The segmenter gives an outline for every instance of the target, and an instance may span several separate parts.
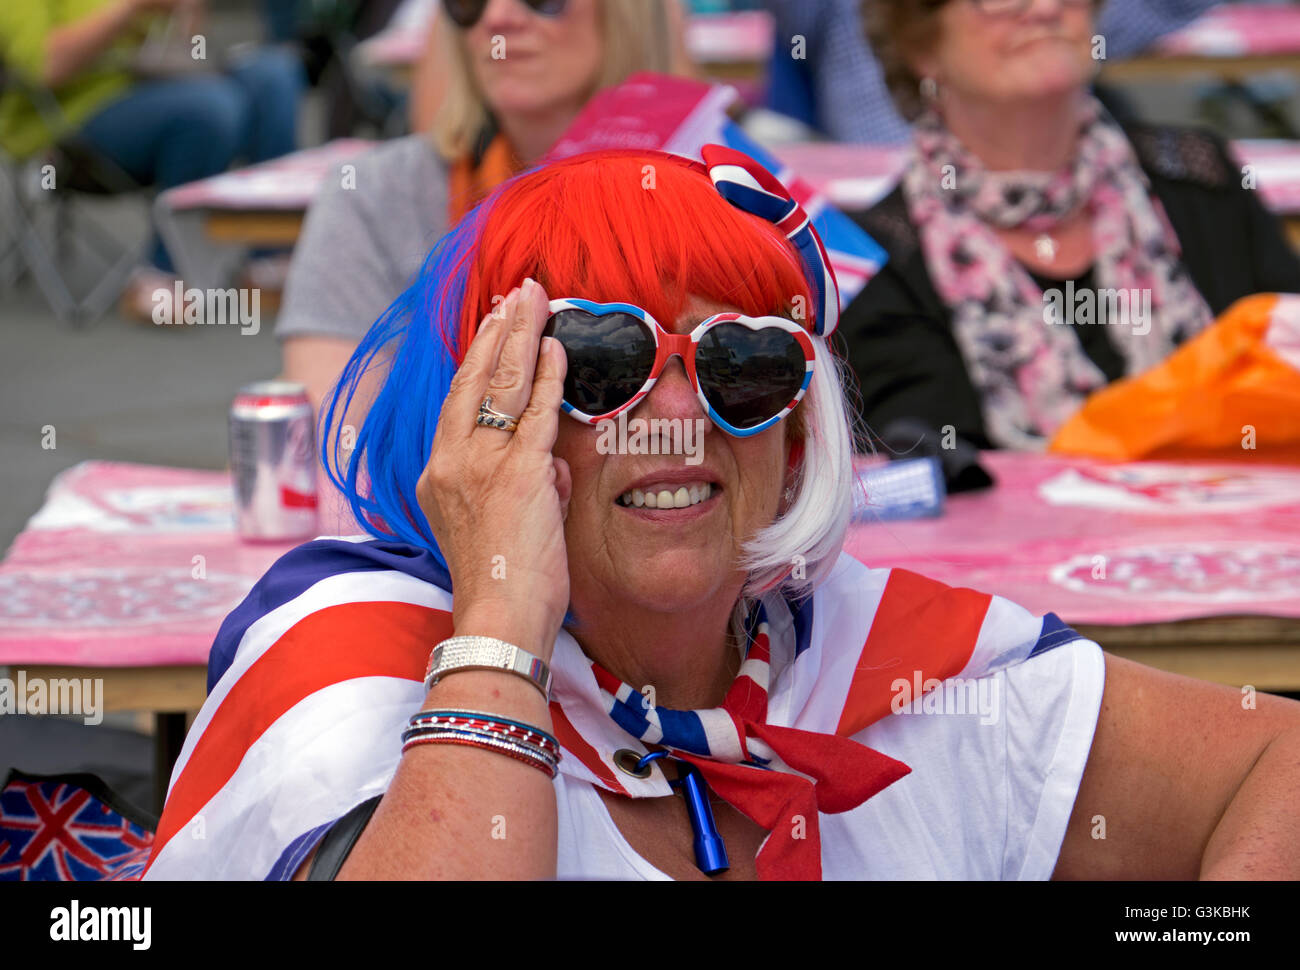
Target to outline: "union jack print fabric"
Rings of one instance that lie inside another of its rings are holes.
[[[294,549],[275,564],[222,626],[209,659],[210,692],[178,759],[146,878],[290,879],[328,827],[357,805],[386,791],[401,757],[401,731],[426,698],[423,676],[431,648],[453,633],[448,575],[428,552],[398,543],[358,537],[319,539]],[[670,740],[699,769],[715,793],[769,829],[790,810],[807,815],[807,837],[768,839],[757,861],[762,878],[817,878],[822,870],[816,839],[818,815],[846,813],[887,786],[907,784],[909,768],[853,738],[890,714],[899,678],[924,684],[926,693],[950,677],[981,678],[1082,638],[1052,615],[1037,617],[1001,597],[949,586],[901,569],[872,569],[844,554],[811,600],[796,604],[765,596],[756,637],[725,706],[714,711],[647,711],[640,693],[597,668],[568,633],[561,630],[553,657],[552,724],[564,751],[560,769],[567,783],[584,782],[630,798],[672,795],[662,771],[640,780],[616,770],[615,752]]]
[[[154,842],[150,818],[122,804],[96,777],[82,774],[53,777],[35,776],[12,770],[0,792],[0,881],[91,881],[140,879]]]
[[[742,210],[759,216],[775,224],[795,246],[799,253],[816,302],[814,333],[827,338],[837,327],[841,300],[830,258],[812,222],[803,208],[780,182],[758,162],[742,152],[721,145],[705,145],[702,150],[703,158],[715,187],[726,200]]]

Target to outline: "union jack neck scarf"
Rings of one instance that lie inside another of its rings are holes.
[[[821,879],[821,846],[817,813],[835,814],[853,809],[911,771],[907,765],[846,737],[767,724],[770,675],[770,631],[765,608],[759,602],[746,623],[748,648],[739,672],[720,708],[682,711],[657,706],[647,697],[583,656],[590,672],[587,678],[564,678],[568,685],[587,683],[588,689],[551,705],[559,741],[593,770],[594,782],[609,790],[635,796],[671,794],[671,788],[661,772],[652,772],[646,790],[629,790],[633,777],[618,779],[606,769],[609,759],[590,760],[582,755],[593,750],[574,729],[571,718],[598,705],[626,735],[643,745],[667,749],[673,756],[694,766],[717,795],[770,833],[755,860],[760,879]],[[573,658],[566,655],[560,662],[567,667]]]

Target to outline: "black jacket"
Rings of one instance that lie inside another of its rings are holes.
[[[952,313],[936,292],[924,260],[916,227],[911,222],[900,186],[870,209],[849,215],[889,252],[889,262],[843,312],[836,339],[858,379],[862,397],[862,414],[874,437],[900,419],[915,419],[936,430],[952,424],[958,435],[979,447],[989,447],[977,395],[952,332]],[[1200,131],[1150,126],[1127,126],[1126,131],[1179,240],[1190,277],[1216,316],[1239,298],[1259,292],[1300,292],[1300,260],[1287,244],[1280,226],[1252,191],[1244,188],[1241,166],[1230,158],[1221,139]]]

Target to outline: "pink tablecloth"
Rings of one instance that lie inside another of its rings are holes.
[[[1000,484],[988,492],[951,497],[941,519],[858,525],[850,534],[849,551],[871,565],[901,565],[949,583],[999,593],[1037,612],[1055,611],[1068,622],[1104,624],[1150,623],[1211,615],[1244,613],[1300,617],[1300,470],[1267,467],[1145,464],[1112,466],[1028,455],[990,454],[984,457]],[[56,477],[46,502],[0,564],[0,664],[80,664],[100,666],[203,664],[220,622],[276,558],[294,544],[244,544],[233,535],[229,478],[221,473],[88,461]]]
[[[163,194],[166,205],[175,210],[202,208],[217,209],[287,211],[306,210],[326,178],[345,178],[343,166],[376,145],[373,141],[355,138],[342,138],[269,161],[223,173],[176,187]]]
[[[250,544],[239,541],[233,531],[232,491],[229,474],[120,463],[85,462],[59,475],[51,486],[45,504],[15,541],[0,569],[0,664],[80,664],[102,666],[205,664],[212,640],[224,616],[235,607],[270,564],[295,543]]]
[[[760,9],[716,14],[699,14],[688,17],[686,23],[686,46],[691,59],[697,64],[706,65],[724,63],[752,63],[767,62],[773,51],[775,22],[771,14]]]
[[[1216,57],[1300,54],[1300,6],[1253,3],[1235,3],[1216,6],[1188,26],[1161,39],[1155,49],[1164,54]]]
[[[1217,615],[1247,614],[1300,617],[1300,469],[1249,465],[1139,463],[1108,466],[1092,461],[992,452],[982,458],[999,482],[992,490],[949,497],[944,516],[936,519],[867,524],[853,528],[848,549],[868,564],[902,566],[951,584],[998,593],[1038,613],[1055,612],[1068,622],[1110,625],[1152,623]]]

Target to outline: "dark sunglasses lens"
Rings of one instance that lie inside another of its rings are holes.
[[[468,29],[474,26],[482,16],[487,4],[487,0],[443,0],[445,10],[454,22],[462,28]],[[553,17],[562,15],[568,0],[524,0],[528,7],[534,12],[544,16]]]
[[[696,370],[703,392],[715,410],[729,425],[742,430],[754,427],[780,413],[794,398],[802,386],[806,369],[806,360],[803,350],[793,334],[775,327],[753,330],[739,323],[723,323],[708,330],[700,341],[696,355]]]
[[[444,8],[449,16],[459,27],[467,29],[473,26],[481,18],[488,0],[443,0]]]
[[[543,333],[559,340],[566,352],[568,365],[563,399],[571,406],[588,415],[601,416],[616,410],[629,402],[644,385],[652,370],[656,354],[655,342],[647,324],[630,314],[620,313],[596,315],[575,309],[565,309],[552,314]]]

